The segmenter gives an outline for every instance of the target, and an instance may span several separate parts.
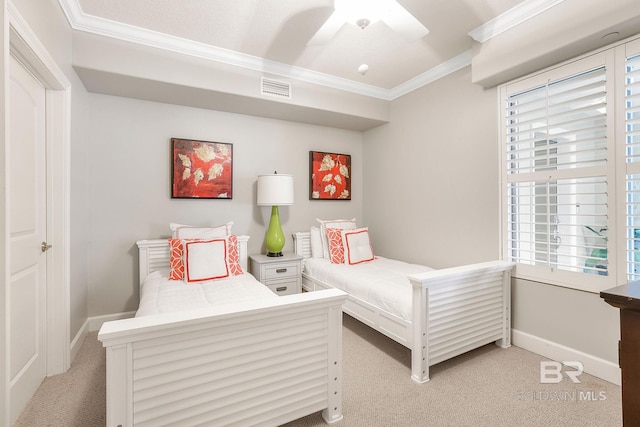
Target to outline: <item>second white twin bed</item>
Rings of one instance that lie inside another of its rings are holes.
[[[509,347],[511,336],[510,297],[512,262],[492,261],[438,270],[374,255],[367,227],[357,228],[355,219],[319,220],[321,226],[294,235],[296,254],[303,256],[303,288],[309,292],[334,288],[348,292],[348,297],[343,306],[344,312],[409,348],[411,352],[411,378],[418,383],[428,382],[430,366],[492,342],[502,347]]]

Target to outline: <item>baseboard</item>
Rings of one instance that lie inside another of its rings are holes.
[[[621,372],[617,363],[611,362],[566,346],[553,342],[544,339],[518,330],[512,329],[512,344],[519,347],[543,356],[555,361],[578,361],[582,363],[584,367],[584,372],[610,382],[617,385],[621,385]]]
[[[82,344],[88,333],[89,319],[87,319],[83,324],[79,330],[74,337],[70,345],[70,361],[73,362]]]
[[[101,328],[102,324],[108,321],[118,320],[132,317],[135,315],[135,311],[133,312],[129,312],[98,316],[91,317],[85,320],[85,321],[75,336],[70,345],[70,360],[73,361],[86,337],[89,332],[97,331]]]

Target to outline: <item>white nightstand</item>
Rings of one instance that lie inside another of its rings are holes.
[[[302,270],[302,261],[303,257],[292,253],[286,253],[281,257],[270,257],[260,254],[250,256],[250,272],[261,282],[267,286],[278,295],[286,295],[302,292],[302,282],[301,278]]]

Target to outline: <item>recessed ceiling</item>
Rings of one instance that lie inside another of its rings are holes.
[[[364,29],[348,24],[343,26],[328,43],[311,47],[307,43],[333,12],[333,0],[77,0],[59,0],[65,10],[76,8],[87,21],[107,23],[113,28],[130,26],[257,58],[261,58],[281,64],[386,90],[390,90],[470,50],[474,41],[468,33],[526,1],[522,0],[400,0],[397,1],[430,31],[424,38],[409,43],[381,21]],[[368,64],[368,72],[363,75],[357,71],[362,63]],[[90,25],[84,30],[91,31]]]

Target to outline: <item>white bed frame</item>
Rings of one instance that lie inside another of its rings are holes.
[[[145,316],[103,323],[98,335],[106,350],[107,427],[179,425],[242,425],[276,426],[319,411],[328,424],[342,420],[342,306],[347,294],[336,289],[324,292],[296,294],[247,304],[228,305],[204,310]],[[169,268],[169,251],[167,239],[138,241],[140,278],[155,270]],[[248,236],[240,239],[241,264],[246,272]]]
[[[505,349],[511,345],[510,304],[511,274],[514,264],[502,261],[492,261],[471,265],[430,271],[408,277],[413,289],[412,306],[413,320],[408,321],[358,298],[350,295],[343,306],[344,312],[403,345],[411,350],[411,377],[415,382],[422,383],[429,381],[429,367],[438,363],[489,343],[494,342]],[[306,258],[311,257],[310,232],[299,232],[294,234],[295,248],[296,253]],[[331,284],[323,282],[308,275],[303,269],[302,283],[305,290],[314,291],[332,288]]]

